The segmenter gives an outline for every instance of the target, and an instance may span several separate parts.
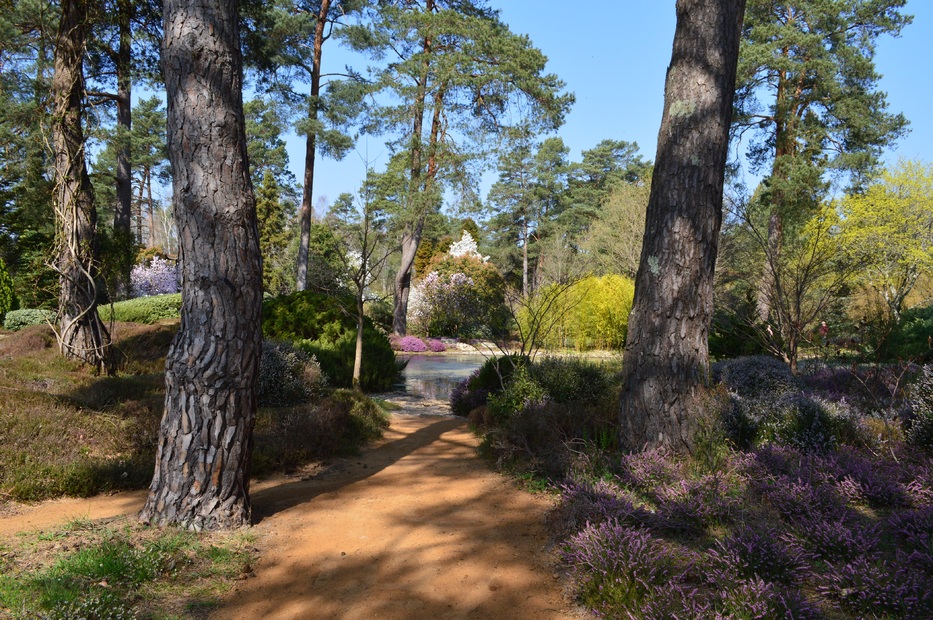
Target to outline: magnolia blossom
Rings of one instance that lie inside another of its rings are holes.
[[[489,256],[483,257],[478,251],[476,242],[468,231],[464,230],[461,239],[453,244],[448,251],[448,255],[455,258],[464,256],[477,258],[485,262],[489,261]]]

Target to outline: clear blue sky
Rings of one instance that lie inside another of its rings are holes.
[[[564,0],[504,0],[490,3],[500,8],[501,16],[514,32],[526,34],[549,59],[548,71],[556,73],[576,96],[576,102],[559,133],[571,151],[571,159],[579,160],[581,152],[608,138],[637,142],[645,158],[653,161],[662,111],[664,78],[671,52],[675,23],[674,0],[620,0],[595,4],[568,3]],[[885,158],[892,162],[902,157],[933,162],[933,77],[933,2],[929,0],[909,0],[905,11],[915,17],[899,38],[884,37],[877,43],[876,68],[883,76],[880,87],[887,92],[891,111],[904,113],[910,122],[910,134],[901,140]],[[315,204],[322,195],[330,203],[342,192],[358,190],[367,158],[378,171],[384,167],[388,154],[380,137],[362,138],[355,152],[342,161],[320,160],[316,163]],[[349,63],[362,67],[365,63],[334,48],[325,50],[324,70]],[[299,179],[304,157],[302,140],[290,139],[289,144],[291,163]]]

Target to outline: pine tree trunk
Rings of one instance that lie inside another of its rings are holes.
[[[663,447],[679,450],[690,450],[708,378],[708,335],[713,307],[713,279],[722,214],[722,194],[740,37],[745,0],[678,0],[676,29],[671,63],[668,70],[663,114],[633,308],[630,318],[623,364],[624,385],[620,415],[620,440],[627,450]]]
[[[166,399],[159,440],[155,473],[141,519],[152,524],[176,524],[195,529],[233,528],[250,523],[249,475],[260,352],[261,268],[254,195],[249,177],[242,105],[242,76],[236,3],[219,0],[166,0],[163,57],[168,107],[168,143],[173,172],[175,214],[179,235],[183,303],[180,328],[166,360]]]
[[[110,337],[97,312],[98,250],[96,236],[97,213],[85,159],[85,142],[82,124],[84,91],[83,66],[87,21],[87,5],[85,0],[63,0],[61,7],[62,13],[54,56],[52,141],[54,150],[56,187],[55,196],[58,242],[57,268],[60,282],[59,325],[59,346],[64,355],[91,365],[98,372],[113,373],[115,369]]]
[[[309,253],[311,223],[313,211],[313,187],[316,150],[316,135],[309,132],[306,143],[304,182],[304,186],[299,218],[300,232],[297,262],[297,276],[296,289],[300,291],[306,290]],[[312,71],[310,89],[310,106],[309,113],[312,121],[318,120],[320,105],[321,61],[326,22],[331,2],[330,0],[322,0],[318,11],[313,44]]]
[[[119,32],[119,44],[116,60],[117,84],[117,95],[116,99],[118,136],[120,144],[117,154],[116,179],[116,206],[114,220],[114,234],[117,249],[120,253],[117,297],[126,298],[130,292],[130,276],[136,256],[136,245],[142,243],[141,239],[134,240],[131,227],[132,211],[131,155],[130,135],[132,126],[131,89],[132,84],[131,67],[131,46],[132,42],[131,23],[133,4],[128,0],[120,0],[117,5]]]

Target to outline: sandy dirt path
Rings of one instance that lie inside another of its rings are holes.
[[[308,479],[281,479],[253,485],[254,520],[260,554],[254,577],[241,581],[210,617],[223,620],[347,618],[402,619],[488,618],[538,620],[581,617],[565,599],[551,563],[543,519],[551,500],[518,490],[512,481],[490,471],[476,454],[477,439],[462,420],[443,415],[443,405],[402,399],[403,411],[394,415],[384,439],[358,457],[339,460]],[[101,518],[134,513],[142,507],[144,492],[80,500],[58,500],[0,517],[0,534],[51,527],[75,518]]]

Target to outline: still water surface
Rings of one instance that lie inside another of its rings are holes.
[[[455,354],[435,355],[416,355],[398,356],[402,359],[407,358],[409,361],[403,373],[405,391],[410,394],[416,394],[426,398],[433,399],[448,400],[451,392],[455,386],[483,364],[486,359],[481,355],[459,355]]]

